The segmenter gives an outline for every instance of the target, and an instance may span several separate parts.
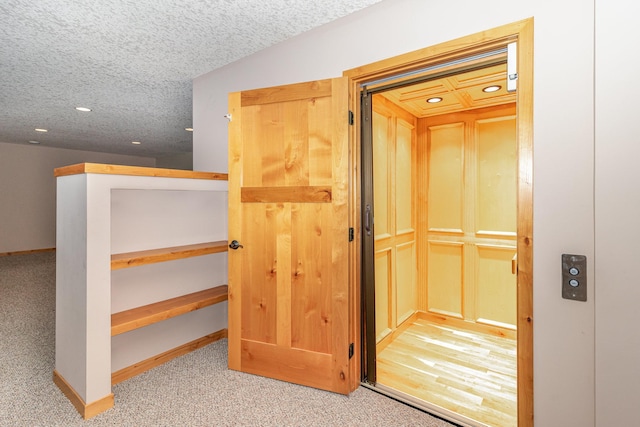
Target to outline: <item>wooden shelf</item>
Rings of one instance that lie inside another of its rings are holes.
[[[227,300],[228,285],[222,285],[216,287],[143,306],[138,307],[117,313],[111,315],[111,336],[117,335],[155,323],[193,311]]]
[[[111,270],[126,268],[167,261],[199,256],[216,253],[225,252],[228,250],[227,241],[218,241],[180,246],[116,254],[111,255]]]

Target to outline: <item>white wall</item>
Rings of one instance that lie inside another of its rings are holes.
[[[56,182],[53,174],[54,168],[79,163],[88,162],[143,166],[156,166],[154,158],[110,154],[54,148],[50,147],[0,143],[0,253],[42,249],[55,247],[56,207]]]
[[[193,170],[193,157],[191,152],[186,153],[181,153],[173,155],[161,156],[156,158],[156,167],[161,168],[175,169],[188,170]]]
[[[640,299],[640,281],[636,271],[640,257],[640,228],[637,223],[640,216],[640,139],[638,129],[638,109],[634,104],[640,97],[637,79],[640,74],[640,63],[635,42],[637,35],[629,37],[637,27],[637,3],[630,0],[615,2],[615,7],[605,0],[598,0],[596,4],[596,157],[595,168],[596,260],[595,264],[596,310],[596,417],[598,426],[636,425],[638,421],[630,417],[637,414],[640,395],[640,335],[637,331],[638,313],[637,306]]]
[[[227,171],[227,92],[339,76],[344,70],[530,17],[535,18],[534,77],[534,386],[535,425],[540,427],[573,426],[597,426],[630,425],[636,418],[634,404],[640,394],[639,356],[640,341],[633,320],[639,285],[630,268],[636,260],[639,232],[634,220],[640,217],[639,169],[636,165],[640,150],[635,126],[635,109],[623,110],[637,98],[638,59],[632,35],[634,3],[629,0],[531,0],[515,2],[506,0],[455,0],[428,2],[421,0],[385,0],[376,5],[200,77],[194,80],[194,166],[196,170]],[[561,299],[560,257],[562,253],[585,254],[588,258],[589,293],[587,302],[575,302]],[[597,4],[598,88],[597,109],[594,100],[594,9]],[[594,201],[594,164],[596,196]]]

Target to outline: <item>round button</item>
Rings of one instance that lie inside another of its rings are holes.
[[[570,286],[575,287],[579,286],[579,281],[575,279],[571,279],[569,282]]]
[[[569,274],[573,276],[577,276],[579,274],[579,270],[575,267],[571,267],[569,270]]]

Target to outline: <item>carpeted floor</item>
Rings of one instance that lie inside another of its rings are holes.
[[[55,252],[24,255],[2,256],[0,262],[0,426],[278,426],[405,426],[450,427],[449,423],[361,387],[348,397],[228,370],[226,366],[226,340],[219,341],[117,385],[113,387],[115,407],[85,422],[52,381],[55,352]]]

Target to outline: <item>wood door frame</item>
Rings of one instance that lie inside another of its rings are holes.
[[[350,142],[350,177],[352,191],[350,197],[351,210],[349,220],[357,230],[355,242],[351,247],[349,276],[350,282],[350,334],[356,343],[363,343],[361,297],[362,293],[361,278],[361,263],[363,258],[361,249],[361,157],[360,88],[361,84],[400,75],[404,73],[506,47],[508,43],[518,41],[517,67],[518,71],[518,86],[516,103],[518,150],[518,192],[517,201],[518,209],[517,252],[518,258],[517,295],[517,363],[518,427],[533,427],[533,188],[533,17],[513,23],[345,71],[343,75],[349,77],[350,97],[350,109],[354,114],[354,125],[351,129]],[[355,353],[350,365],[351,389],[357,388],[362,366],[361,362],[362,346],[355,346]]]

